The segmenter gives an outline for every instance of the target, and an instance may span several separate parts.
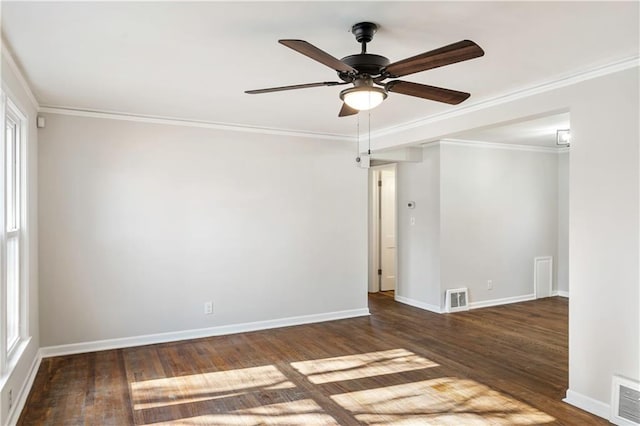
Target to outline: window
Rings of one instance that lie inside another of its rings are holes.
[[[25,315],[23,311],[24,287],[23,267],[24,211],[25,198],[23,153],[24,149],[24,133],[26,120],[14,104],[2,93],[4,130],[2,136],[2,146],[0,152],[0,186],[2,190],[2,207],[0,211],[1,234],[0,255],[0,326],[0,347],[1,351],[0,362],[0,370],[4,370],[20,342],[24,334],[23,329]]]

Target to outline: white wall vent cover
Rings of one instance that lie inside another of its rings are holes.
[[[611,422],[617,425],[630,426],[640,425],[640,383],[618,376],[613,376],[612,384]]]
[[[464,311],[468,310],[468,292],[467,288],[459,288],[457,289],[450,289],[446,290],[445,307],[445,311],[448,313],[460,311]]]

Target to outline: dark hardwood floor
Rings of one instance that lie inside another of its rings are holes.
[[[528,425],[541,424],[596,425],[609,423],[562,402],[567,385],[567,300],[554,298],[452,314],[435,314],[395,302],[388,294],[372,294],[369,298],[372,315],[368,317],[164,344],[44,359],[18,424],[28,425],[94,425],[161,424],[254,425],[265,424],[300,425],[361,424],[382,425],[403,424],[448,425]]]

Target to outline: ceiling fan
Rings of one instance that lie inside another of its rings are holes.
[[[392,92],[455,105],[461,103],[469,97],[469,93],[400,80],[383,81],[471,59],[485,55],[484,51],[473,41],[465,40],[392,63],[384,56],[367,53],[367,45],[372,39],[378,28],[376,24],[369,22],[362,22],[353,25],[351,31],[361,46],[361,53],[338,59],[309,43],[303,40],[287,39],[279,40],[280,43],[336,71],[341,81],[331,81],[293,85],[245,91],[249,94],[258,94],[323,86],[333,86],[351,84],[354,86],[340,91],[340,98],[344,101],[338,117],[348,116],[376,107]]]

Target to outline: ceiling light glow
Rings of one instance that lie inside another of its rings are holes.
[[[382,103],[387,96],[385,90],[381,88],[366,86],[362,86],[360,87],[356,87],[343,90],[340,94],[340,98],[350,107],[360,111],[373,109]]]

